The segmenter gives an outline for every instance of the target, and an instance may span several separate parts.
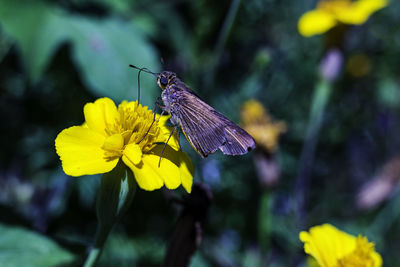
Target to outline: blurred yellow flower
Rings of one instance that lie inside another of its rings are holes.
[[[357,77],[361,77],[366,75],[370,73],[372,68],[372,64],[370,58],[365,54],[357,53],[359,54],[355,54],[351,55],[347,61],[346,68],[347,70],[352,76]]]
[[[241,121],[244,129],[251,135],[252,135],[256,142],[258,147],[261,147],[267,151],[272,153],[276,151],[278,144],[279,137],[282,133],[286,132],[286,124],[283,122],[273,122],[270,117],[268,113],[262,105],[261,103],[256,100],[248,100],[242,105],[241,114]]]
[[[87,103],[84,108],[85,123],[81,126],[74,126],[61,131],[55,141],[56,150],[61,159],[64,172],[68,175],[77,176],[107,173],[115,167],[120,159],[131,169],[139,186],[143,189],[149,191],[161,188],[164,184],[168,189],[176,189],[181,183],[189,194],[192,186],[193,168],[191,161],[185,153],[179,150],[176,134],[169,140],[159,167],[159,162],[161,151],[172,129],[166,126],[166,122],[169,116],[158,116],[150,129],[150,126],[153,121],[154,113],[136,102],[123,101],[117,108],[113,101],[108,98],[101,98],[92,103]]]
[[[321,267],[340,267],[344,266],[349,267],[378,267],[382,266],[382,257],[375,251],[373,243],[369,242],[367,238],[360,235],[357,237],[350,235],[340,230],[329,224],[322,224],[324,225],[314,226],[308,231],[310,232],[302,231],[299,236],[300,240],[304,243],[304,248],[305,252],[313,257]]]
[[[324,33],[335,26],[339,23],[355,25],[361,25],[375,12],[383,8],[388,5],[388,0],[358,0],[354,1],[350,0],[321,0],[315,9],[304,13],[300,18],[298,22],[298,30],[300,34],[306,37]]]

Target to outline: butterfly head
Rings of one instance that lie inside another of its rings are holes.
[[[157,79],[157,83],[162,90],[164,90],[165,89],[167,85],[171,84],[176,78],[176,74],[173,72],[168,71],[164,71],[159,74]]]

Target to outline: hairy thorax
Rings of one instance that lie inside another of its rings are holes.
[[[171,123],[176,126],[179,122],[178,112],[179,106],[179,102],[178,104],[179,98],[176,90],[171,86],[163,90],[161,96],[164,104],[164,108],[163,109],[171,115]]]

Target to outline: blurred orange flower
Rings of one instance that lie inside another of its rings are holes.
[[[242,105],[241,114],[241,121],[244,129],[252,135],[256,142],[258,146],[271,153],[275,152],[278,147],[278,143],[279,137],[282,133],[286,132],[287,128],[285,122],[280,121],[278,122],[273,122],[270,117],[268,113],[260,102],[256,100],[248,100]]]

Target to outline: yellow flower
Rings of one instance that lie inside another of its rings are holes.
[[[304,249],[306,253],[314,257],[314,258],[321,267],[340,267],[344,266],[349,267],[378,267],[382,266],[382,257],[375,251],[373,243],[369,242],[367,238],[360,235],[357,237],[350,235],[340,230],[329,224],[324,224],[322,225],[312,227],[309,232],[303,231],[299,234],[300,239],[304,244]]]
[[[85,123],[81,126],[74,126],[61,131],[55,141],[56,150],[61,159],[64,172],[71,176],[78,176],[107,173],[115,167],[120,159],[131,169],[139,186],[145,190],[153,190],[161,188],[164,184],[168,189],[176,189],[181,183],[189,194],[192,186],[193,170],[192,163],[186,154],[179,150],[176,134],[170,138],[159,167],[159,161],[162,149],[172,129],[166,126],[167,116],[158,116],[150,129],[150,126],[153,121],[154,113],[136,102],[123,101],[117,108],[113,101],[108,98],[101,98],[92,103],[87,103],[84,108]]]
[[[361,25],[375,12],[383,8],[388,5],[388,0],[358,0],[354,1],[350,0],[321,0],[315,9],[305,13],[301,17],[298,22],[298,29],[301,35],[308,37],[313,35],[325,33],[339,23],[355,25]]]
[[[283,122],[273,122],[270,117],[268,113],[262,105],[261,103],[256,100],[247,100],[242,106],[241,115],[241,119],[243,127],[249,134],[253,136],[258,146],[264,149],[269,152],[275,152],[278,147],[278,141],[279,137],[282,133],[286,132],[286,124]]]

